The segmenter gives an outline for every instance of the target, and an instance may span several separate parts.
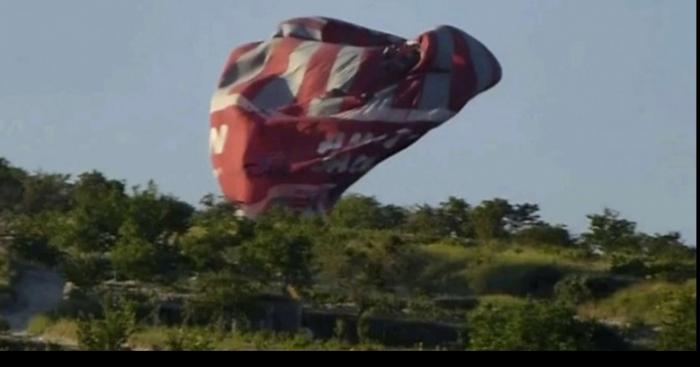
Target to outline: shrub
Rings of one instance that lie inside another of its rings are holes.
[[[575,306],[591,300],[593,298],[593,294],[588,284],[589,278],[583,275],[572,275],[567,277],[556,283],[554,289],[556,300],[568,306]]]
[[[696,289],[683,289],[685,290],[675,292],[668,301],[660,306],[662,315],[661,320],[661,325],[662,329],[658,339],[658,343],[657,347],[662,350],[695,351],[697,348],[697,298]]]
[[[529,301],[521,305],[517,304],[503,305],[483,304],[470,314],[467,331],[469,348],[475,350],[588,350],[593,348],[593,329],[589,323],[577,320],[573,310],[561,305],[535,301]]]
[[[95,319],[92,315],[79,321],[78,326],[78,338],[79,346],[84,349],[91,350],[112,351],[125,349],[125,345],[131,335],[135,332],[136,320],[135,313],[131,304],[114,303],[107,300],[104,308],[103,317],[100,319]]]
[[[214,349],[214,341],[212,337],[203,332],[198,332],[184,329],[180,329],[169,334],[166,343],[166,350],[173,351],[205,351]]]

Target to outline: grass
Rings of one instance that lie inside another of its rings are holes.
[[[579,314],[584,317],[629,324],[640,322],[655,326],[659,324],[661,315],[659,309],[672,293],[678,291],[689,291],[696,292],[696,280],[694,279],[681,284],[662,281],[653,281],[641,282],[621,290],[602,300],[587,303],[579,307]]]
[[[610,267],[608,261],[592,258],[587,258],[583,252],[577,249],[571,249],[540,247],[506,246],[495,243],[487,246],[465,247],[447,243],[437,243],[420,247],[419,254],[425,264],[424,271],[416,277],[417,286],[431,293],[454,294],[462,295],[473,294],[495,294],[504,293],[522,295],[529,293],[533,278],[546,277],[545,281],[552,277],[554,282],[559,277],[569,273],[592,273],[603,272]],[[543,288],[550,288],[551,284],[545,284]]]
[[[204,336],[211,346],[209,349],[222,351],[265,350],[374,350],[383,349],[381,345],[369,344],[352,345],[338,340],[321,341],[315,340],[302,334],[292,335],[275,334],[263,332],[259,333],[217,333],[205,328],[185,328],[185,334]],[[35,336],[40,336],[49,341],[77,345],[77,321],[69,319],[59,319],[55,321],[44,315],[40,315],[30,320],[29,333]],[[131,348],[143,350],[168,349],[168,342],[171,336],[176,334],[182,329],[171,327],[140,327],[129,339],[129,344]]]
[[[44,330],[36,336],[42,336],[47,340],[53,342],[61,342],[75,345],[77,342],[77,336],[78,326],[76,321],[68,319],[59,319],[55,321],[50,321],[47,326],[43,320],[39,321],[30,322],[30,324],[37,323],[34,327],[35,331]]]

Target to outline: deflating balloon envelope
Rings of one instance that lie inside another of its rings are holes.
[[[311,17],[292,19],[281,23],[271,39],[239,46],[230,55],[211,103],[210,150],[215,173],[225,197],[239,204],[244,214],[253,218],[276,204],[311,213],[328,213],[346,189],[381,162],[413,144],[429,131],[447,121],[460,111],[468,101],[497,84],[502,76],[499,62],[484,45],[463,31],[450,26],[441,26],[410,40],[334,19]]]

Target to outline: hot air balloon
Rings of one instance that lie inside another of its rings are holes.
[[[502,79],[501,68],[496,58],[484,45],[463,31],[451,26],[440,26],[410,40],[335,19],[315,17],[284,20],[270,39],[241,45],[231,53],[211,102],[210,152],[215,175],[226,198],[238,204],[245,217],[254,218],[276,204],[306,213],[328,213],[340,197],[350,186],[383,161],[409,147],[427,133],[455,116],[472,98],[496,85]]]

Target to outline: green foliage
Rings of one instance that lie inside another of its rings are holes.
[[[513,263],[507,263],[484,267],[471,276],[471,286],[474,291],[483,294],[507,294],[521,296],[544,297],[548,297],[553,294],[555,284],[567,274],[567,269],[560,266],[543,264]]]
[[[180,328],[176,331],[169,333],[165,346],[165,350],[172,351],[206,351],[213,350],[215,345],[215,341],[213,337],[205,331],[192,330]]]
[[[334,226],[358,229],[373,229],[388,228],[400,220],[396,218],[397,212],[392,209],[384,211],[380,203],[374,198],[355,194],[351,194],[344,197],[337,203],[329,217],[329,222]],[[385,221],[385,214],[391,215],[390,219]]]
[[[506,238],[508,234],[506,230],[506,219],[508,214],[512,212],[513,208],[506,200],[500,199],[493,199],[495,200],[485,201],[471,211],[471,219],[474,224],[475,233],[477,238],[481,240],[489,240]]]
[[[63,272],[67,280],[73,283],[79,287],[92,287],[108,277],[109,263],[100,253],[88,253],[77,251],[70,251],[64,256],[63,265]]]
[[[469,349],[476,350],[543,350],[547,351],[568,350],[590,350],[593,345],[591,324],[576,320],[574,311],[560,305],[543,302],[530,301],[521,305],[498,306],[486,304],[480,306],[470,314],[468,324]]]
[[[66,212],[73,205],[72,190],[72,185],[68,183],[70,176],[62,174],[50,174],[41,172],[33,175],[24,176],[23,183],[24,190],[21,202],[19,206],[19,211],[29,215],[52,211],[61,212]]]
[[[54,232],[59,215],[51,212],[44,212],[31,216],[22,214],[14,216],[8,221],[7,230],[12,236],[10,243],[13,253],[19,258],[36,262],[40,262],[52,266],[60,262],[60,254],[59,250],[50,245],[50,239]]]
[[[611,268],[610,271],[614,274],[635,276],[639,277],[643,277],[649,274],[650,270],[647,265],[643,259],[639,257],[619,256],[614,255],[612,258]]]
[[[11,166],[9,162],[5,159],[0,157],[0,211],[13,209],[19,205],[23,197],[24,191],[23,180],[26,176],[26,172],[18,168]]]
[[[292,228],[272,228],[258,232],[254,240],[248,242],[241,249],[240,259],[234,263],[244,270],[245,274],[253,276],[257,279],[266,283],[280,283],[284,286],[303,287],[309,285],[312,279],[312,255],[311,251],[313,244],[312,239],[302,233],[298,233]]]
[[[139,186],[133,189],[133,195],[129,198],[125,216],[127,222],[131,223],[138,235],[147,241],[154,243],[163,239],[162,237],[170,233],[181,233],[187,230],[190,218],[195,210],[188,204],[171,197],[162,195],[158,192],[158,188],[153,182],[149,182],[146,190],[140,190]]]
[[[662,350],[697,351],[697,296],[696,289],[685,289],[685,290],[674,292],[670,298],[660,306],[661,318],[661,332],[658,338],[658,343],[657,347]]]
[[[217,320],[221,321],[245,319],[246,313],[250,311],[252,297],[258,292],[260,285],[256,283],[228,272],[212,272],[200,274],[194,284],[195,294],[187,300],[186,309],[187,317],[194,322],[211,322]]]
[[[27,332],[31,335],[37,336],[41,335],[51,326],[52,322],[51,318],[43,314],[38,315],[31,318],[27,327]]]
[[[119,239],[110,254],[110,260],[113,267],[119,277],[125,277],[129,279],[147,280],[152,278],[157,272],[159,268],[159,252],[155,245],[142,238],[138,237],[134,232],[123,234]]]
[[[242,245],[245,241],[253,236],[253,225],[246,220],[235,217],[231,211],[217,207],[213,207],[194,216],[192,226],[179,238],[178,243],[183,254],[192,264],[196,270],[220,270],[226,265],[225,257],[221,255],[224,250]]]
[[[421,205],[413,209],[409,214],[406,220],[406,227],[409,232],[421,237],[427,242],[446,236],[448,233],[441,220],[438,210],[428,205]]]
[[[344,341],[342,340],[347,340],[349,336],[349,332],[347,323],[344,319],[340,318],[338,318],[335,322],[334,330],[333,334],[336,339],[339,340]]]
[[[571,275],[564,278],[555,285],[554,290],[557,301],[558,301],[567,306],[572,307],[576,306],[593,299],[593,293],[589,286],[588,281],[589,280],[587,276],[575,274],[576,275]]]
[[[97,319],[92,315],[79,321],[77,335],[80,348],[86,350],[109,351],[125,350],[127,342],[136,329],[136,318],[135,313],[131,304],[108,301],[105,304],[102,318]]]
[[[694,260],[696,257],[696,249],[685,245],[682,240],[679,232],[671,232],[663,235],[657,234],[652,236],[643,234],[639,235],[640,239],[641,245],[648,254],[652,255],[657,259],[661,259],[669,261],[681,261]]]
[[[598,246],[606,250],[633,249],[639,247],[639,240],[635,233],[636,223],[620,218],[620,213],[605,207],[603,214],[588,215],[589,222],[589,228],[587,232],[582,235],[584,242],[591,247]]]
[[[356,331],[358,339],[361,344],[368,344],[372,343],[371,327],[371,323],[370,314],[367,312],[363,312],[357,320]]]
[[[567,229],[562,226],[554,226],[544,223],[522,229],[516,232],[513,237],[513,241],[519,244],[532,246],[541,245],[568,247],[573,245],[573,242]]]

